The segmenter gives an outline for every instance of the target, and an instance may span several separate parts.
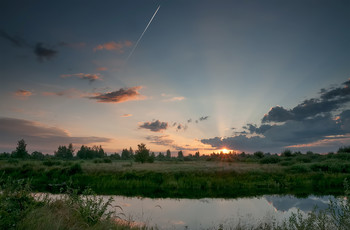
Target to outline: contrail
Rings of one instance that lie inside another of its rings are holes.
[[[138,44],[142,38],[144,34],[147,30],[155,16],[160,8],[160,5],[159,5],[155,12],[148,23],[141,35],[135,44],[129,55],[126,60],[126,64],[127,63],[129,59],[132,55],[136,48],[137,48]]]

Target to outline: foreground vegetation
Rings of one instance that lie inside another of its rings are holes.
[[[29,229],[33,230],[38,229],[42,230],[51,229],[61,230],[72,229],[76,230],[85,229],[107,229],[111,230],[116,229],[153,229],[146,226],[133,226],[131,221],[119,221],[123,214],[119,214],[115,211],[110,211],[112,199],[105,201],[101,198],[98,198],[89,188],[79,195],[77,190],[69,188],[64,195],[57,199],[51,199],[47,196],[42,196],[35,199],[31,191],[29,181],[21,180],[15,180],[11,178],[1,178],[0,209],[0,229],[13,230],[18,229],[22,230]],[[319,211],[316,208],[305,216],[301,212],[293,213],[291,217],[281,223],[273,222],[265,223],[261,223],[256,226],[252,226],[248,223],[240,223],[236,226],[230,226],[226,229],[241,230],[249,229],[252,230],[317,230],[345,230],[350,229],[350,205],[348,185],[345,179],[345,197],[337,200],[332,200],[327,210]],[[223,225],[219,225],[216,229],[220,230],[224,229]],[[119,206],[114,208],[118,208],[123,211]]]
[[[140,144],[138,150],[124,149],[120,159],[114,155],[107,156],[101,146],[90,147],[82,146],[75,157],[73,154],[74,150],[72,145],[59,147],[54,156],[46,155],[46,156],[34,151],[30,156],[26,150],[26,143],[22,139],[13,154],[0,154],[0,173],[16,180],[23,179],[30,179],[34,191],[57,193],[66,191],[69,183],[81,192],[87,187],[91,188],[98,194],[104,194],[133,196],[190,198],[213,197],[231,198],[245,196],[252,196],[268,194],[293,194],[297,196],[306,196],[310,194],[321,195],[340,195],[343,191],[343,180],[350,176],[350,147],[340,148],[338,152],[322,155],[310,152],[303,154],[287,150],[278,155],[274,155],[258,152],[252,154],[214,153],[210,155],[202,155],[198,153],[184,157],[181,151],[177,157],[171,157],[170,151],[164,155],[160,154],[156,157],[150,153],[144,144]]]

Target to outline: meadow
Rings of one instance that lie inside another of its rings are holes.
[[[58,193],[64,191],[68,185],[81,190],[88,188],[93,189],[97,194],[114,195],[156,197],[200,198],[204,197],[229,198],[270,194],[292,194],[301,197],[311,194],[320,195],[337,195],[343,193],[343,181],[350,176],[350,165],[347,161],[331,158],[320,161],[304,163],[291,158],[272,164],[265,164],[258,161],[250,162],[204,161],[156,161],[152,163],[136,163],[132,161],[105,161],[101,159],[97,160],[61,160],[57,159],[41,160],[19,160],[9,159],[0,161],[0,171],[3,175],[16,179],[30,179],[33,189],[38,192],[45,192]]]

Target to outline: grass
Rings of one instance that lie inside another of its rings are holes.
[[[36,200],[32,196],[29,182],[25,180],[16,180],[12,178],[0,178],[2,183],[0,197],[0,229],[13,230],[25,230],[29,229],[34,230],[44,230],[48,229],[61,230],[71,229],[76,230],[86,229],[90,230],[145,229],[152,229],[145,226],[133,226],[129,221],[118,221],[118,216],[113,212],[108,211],[112,201],[111,198],[106,201],[98,197],[89,189],[80,194],[75,189],[69,188],[64,196],[57,199],[50,199],[44,196],[42,199]],[[345,230],[350,229],[350,199],[339,199],[337,200],[332,200],[328,208],[321,212],[316,209],[305,216],[300,212],[293,213],[291,217],[280,224],[273,221],[266,223],[262,222],[256,226],[252,226],[248,223],[240,223],[236,226],[231,226],[227,229],[238,230],[318,230]],[[345,198],[349,198],[349,187],[345,179]],[[223,225],[219,225],[217,229],[224,230]]]
[[[192,161],[178,161],[160,162],[140,164],[128,161],[80,160],[65,161],[61,160],[47,160],[43,161],[33,160],[21,160],[15,163],[4,160],[0,161],[0,172],[15,179],[30,179],[34,190],[38,192],[47,192],[58,193],[66,189],[69,182],[82,191],[85,187],[90,187],[99,194],[132,196],[190,198],[214,197],[230,198],[246,196],[254,196],[268,194],[292,194],[298,196],[304,196],[308,194],[327,195],[331,194],[336,195],[341,194],[343,190],[343,180],[350,175],[350,162],[333,158],[315,162],[301,163],[305,157],[301,157],[287,158],[277,163],[271,164],[255,162]]]

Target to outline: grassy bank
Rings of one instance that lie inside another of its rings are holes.
[[[127,161],[115,161],[106,163],[102,160],[98,162],[92,160],[88,161],[78,160],[74,161],[52,160],[48,161],[24,160],[12,162],[8,160],[0,162],[0,172],[15,179],[30,179],[34,191],[58,193],[65,190],[69,184],[81,190],[89,186],[98,194],[157,197],[183,197],[190,198],[213,197],[221,197],[230,198],[246,196],[253,196],[267,194],[293,194],[297,196],[305,196],[309,194],[317,194],[321,195],[330,194],[337,195],[343,192],[343,180],[350,176],[350,169],[348,163],[331,159],[327,161],[291,164],[263,164],[255,162],[248,163],[218,162],[203,161],[187,162],[182,161],[146,163],[144,164]]]
[[[71,229],[77,230],[86,229],[91,230],[146,229],[153,229],[146,226],[133,226],[131,221],[119,221],[119,217],[114,211],[108,211],[111,204],[112,200],[104,201],[96,196],[91,190],[85,190],[79,196],[77,190],[69,188],[64,196],[56,199],[51,199],[47,197],[41,197],[41,199],[34,199],[28,181],[22,180],[15,180],[11,178],[1,179],[0,208],[0,229],[13,230],[24,230],[29,229],[34,230],[38,229],[43,230],[53,229],[60,230]],[[273,221],[267,223],[261,222],[257,226],[253,226],[249,223],[240,223],[236,226],[230,226],[226,229],[220,224],[215,229],[221,230],[225,229],[240,230],[312,230],[320,229],[325,230],[345,230],[350,228],[350,199],[332,200],[327,210],[319,211],[316,209],[305,216],[299,212],[295,213],[287,220],[281,223],[277,223]],[[348,198],[349,192],[347,184],[345,182],[345,197]]]

